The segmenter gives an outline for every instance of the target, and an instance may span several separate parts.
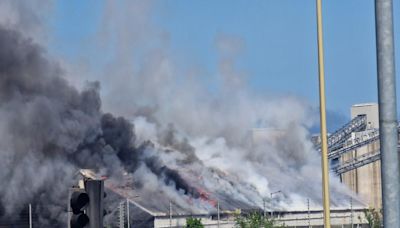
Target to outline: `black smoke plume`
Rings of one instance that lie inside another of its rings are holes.
[[[134,148],[135,137],[132,124],[124,118],[102,113],[99,95],[99,83],[88,83],[84,91],[79,91],[68,83],[63,77],[64,73],[57,63],[49,60],[45,50],[28,38],[23,37],[19,32],[13,30],[0,27],[0,166],[2,171],[0,175],[0,200],[2,208],[2,214],[7,217],[20,210],[28,203],[36,203],[35,211],[39,212],[41,227],[50,227],[56,221],[65,221],[66,201],[68,187],[72,186],[78,168],[89,168],[104,171],[108,176],[118,175],[122,170],[132,173],[138,166],[140,155],[144,148]],[[177,188],[183,188],[188,194],[193,192],[190,188],[177,173],[169,169],[159,162],[150,162],[152,158],[147,158],[145,162],[156,175],[166,179],[166,182],[176,182]]]

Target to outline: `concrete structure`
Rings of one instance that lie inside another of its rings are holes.
[[[341,133],[335,133],[332,135],[339,134],[344,135],[345,140],[338,144],[333,146],[330,151],[330,157],[332,160],[332,166],[334,170],[340,177],[341,181],[362,198],[370,206],[376,208],[382,208],[381,191],[380,159],[379,134],[379,124],[378,105],[373,103],[369,103],[365,104],[359,104],[351,106],[351,117],[353,121],[363,115],[365,120],[362,125],[363,127],[351,132]]]
[[[351,117],[353,120],[356,116],[361,115],[366,115],[367,117],[367,129],[375,128],[378,129],[379,127],[379,115],[378,104],[374,103],[366,103],[362,104],[356,104],[351,107]]]
[[[381,208],[381,187],[380,164],[380,160],[376,161],[368,164],[355,169],[351,170],[340,175],[341,181],[368,203],[369,206],[376,208]],[[341,162],[344,163],[351,161],[356,158],[362,156],[375,153],[379,153],[379,139],[368,144],[353,150],[352,151],[341,156]]]

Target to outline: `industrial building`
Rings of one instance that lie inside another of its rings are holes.
[[[329,156],[332,172],[338,175],[342,183],[356,193],[371,207],[381,208],[381,188],[380,165],[378,104],[369,103],[367,104],[359,104],[351,106],[351,121],[336,131],[330,134],[328,138]],[[155,205],[146,198],[137,198],[136,194],[141,194],[123,186],[123,184],[118,186],[107,183],[106,187],[119,195],[121,204],[120,211],[120,221],[125,221],[124,225],[128,223],[133,227],[157,227],[161,228],[174,227],[184,227],[187,217],[200,218],[205,227],[212,227],[231,228],[235,227],[235,216],[239,213],[261,210],[253,205],[249,205],[227,198],[215,196],[221,205],[219,214],[215,208],[205,213],[198,213],[178,207],[167,198]],[[300,210],[273,211],[273,215],[277,223],[289,227],[323,227],[323,207]],[[366,206],[359,205],[352,207],[331,209],[331,221],[332,227],[369,227],[365,215]],[[251,133],[252,143],[258,143],[266,140],[273,141],[283,134],[281,130],[273,129],[253,129]],[[271,216],[271,211],[267,211],[267,216]],[[313,139],[316,143],[318,149],[318,140]]]
[[[331,169],[339,176],[342,183],[343,183],[356,193],[370,206],[378,209],[382,207],[381,190],[381,177],[379,137],[379,126],[378,105],[374,103],[368,103],[364,104],[359,104],[351,106],[351,121],[335,132],[328,137],[329,157],[331,164]]]
[[[110,180],[105,181],[105,186],[109,199],[114,200],[113,223],[104,224],[110,227],[135,227],[151,228],[156,227],[184,227],[187,218],[191,217],[200,218],[205,227],[233,228],[235,224],[235,216],[253,211],[261,211],[258,207],[233,199],[225,195],[215,195],[209,197],[207,191],[198,190],[198,200],[207,201],[214,206],[202,212],[180,207],[169,196],[155,190],[151,193],[132,188],[132,180],[126,179],[117,183]],[[370,206],[381,209],[381,188],[380,165],[378,104],[359,104],[351,107],[351,120],[338,130],[328,136],[329,157],[332,171],[338,175],[341,181],[357,194]],[[267,216],[273,216],[277,223],[290,227],[323,227],[323,213],[322,207],[299,210],[267,211]],[[368,227],[364,212],[366,207],[359,204],[347,208],[333,207],[331,211],[331,219],[332,227]],[[274,129],[257,129],[252,131],[253,143],[268,140],[274,140],[282,135],[282,131]],[[16,225],[16,220],[0,219],[0,227],[8,227],[12,224],[16,227],[26,227],[29,221],[27,212],[25,209],[19,216],[20,226]],[[94,177],[94,173],[87,170],[80,173],[85,177]],[[33,214],[33,224],[37,223],[35,214]],[[314,138],[317,147],[318,149],[318,140]],[[192,204],[196,204],[195,198]]]
[[[208,201],[213,207],[201,213],[197,211],[180,207],[169,196],[155,190],[150,193],[132,188],[132,182],[129,178],[115,182],[108,180],[104,182],[108,198],[114,202],[114,207],[112,223],[106,223],[107,227],[132,227],[159,227],[184,227],[187,217],[200,218],[205,227],[233,228],[235,224],[235,216],[253,211],[260,211],[260,208],[233,199],[225,195],[213,195],[212,200],[206,191],[199,191],[198,199]],[[378,108],[376,104],[361,104],[351,107],[351,121],[329,136],[328,143],[330,151],[329,155],[332,171],[338,175],[343,183],[355,192],[370,205],[377,208],[381,207],[379,144],[379,133]],[[278,223],[290,227],[323,227],[323,213],[322,208],[306,208],[302,210],[266,211],[268,217],[272,215]],[[332,207],[331,212],[332,227],[368,227],[364,212],[366,208],[359,204],[346,208]],[[272,140],[282,135],[282,131],[274,129],[258,129],[253,131],[253,142]],[[12,224],[16,227],[26,227],[29,221],[26,210],[19,219],[21,226],[16,226],[16,221],[0,220],[0,227],[8,227]],[[93,178],[96,174],[88,170],[80,172],[84,177]],[[33,214],[33,224],[37,223],[35,214]]]
[[[329,156],[332,171],[338,175],[342,183],[346,185],[357,194],[370,206],[381,209],[381,189],[379,145],[379,127],[378,108],[377,104],[359,104],[351,107],[351,120],[341,128],[330,134],[328,138]],[[218,214],[216,207],[204,213],[199,213],[180,208],[164,196],[164,200],[157,201],[157,205],[146,197],[140,197],[141,193],[126,187],[123,183],[115,184],[106,181],[106,188],[119,195],[120,205],[119,214],[122,228],[129,223],[133,227],[184,227],[187,217],[200,218],[205,227],[217,227],[226,228],[235,226],[235,216],[239,213],[245,213],[260,210],[260,208],[220,196],[213,196],[218,202],[222,205]],[[274,211],[273,215],[277,222],[288,227],[323,227],[323,207],[299,210]],[[359,205],[352,208],[331,208],[331,221],[332,227],[368,227],[364,212],[367,207]],[[252,129],[252,143],[278,138],[282,135],[282,131],[275,129]],[[318,140],[314,140],[318,149]],[[271,216],[271,211],[267,211],[268,215]]]
[[[202,223],[205,227],[224,228],[235,228],[235,216],[256,212],[262,213],[261,209],[251,205],[246,205],[231,198],[230,199],[218,198],[218,203],[217,210],[211,209],[202,213],[196,213],[189,209],[181,208],[173,202],[166,196],[155,202],[143,195],[144,193],[139,190],[129,188],[124,181],[116,183],[110,180],[105,182],[105,186],[106,190],[113,200],[118,202],[117,213],[110,227],[117,227],[121,228],[130,227],[153,228],[184,227],[186,224],[186,219],[192,217],[201,219]],[[323,227],[323,213],[322,208],[308,208],[304,210],[267,211],[265,215],[273,218],[279,224],[288,227]],[[356,206],[350,205],[350,207],[344,208],[331,208],[331,217],[332,227],[368,227],[364,212],[366,207],[360,205]],[[95,174],[86,170],[83,174],[86,178],[94,177]],[[158,195],[156,191],[151,194]]]
[[[177,210],[174,204],[164,207],[164,210],[160,209],[152,208],[148,206],[146,200],[139,200],[124,189],[117,189],[113,187],[112,191],[120,196],[119,219],[115,219],[119,222],[121,228],[127,227],[128,222],[131,227],[156,228],[165,228],[172,227],[176,228],[185,226],[187,217],[201,218],[202,223],[205,227],[224,228],[235,228],[235,216],[256,211],[262,213],[262,210],[256,208],[244,210],[222,210],[219,214],[214,211],[208,213],[198,214],[194,214],[189,211]],[[275,211],[268,211],[267,216],[273,215],[275,221],[280,225],[287,227],[308,227],[323,228],[323,212],[322,208],[315,209]],[[331,221],[332,227],[368,227],[364,212],[365,207],[357,207],[353,208],[339,208],[331,209]]]

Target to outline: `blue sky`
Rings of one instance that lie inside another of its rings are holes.
[[[318,108],[318,86],[317,63],[315,0],[255,0],[251,1],[237,0],[203,0],[199,1],[175,0],[173,1],[155,1],[151,13],[152,23],[169,34],[170,48],[175,54],[176,59],[184,64],[195,64],[203,66],[210,73],[217,71],[218,55],[215,46],[215,37],[219,34],[226,34],[243,39],[245,47],[237,61],[239,69],[247,73],[251,89],[259,93],[274,94],[289,94],[302,97]],[[332,111],[332,118],[348,117],[350,105],[357,103],[377,101],[374,13],[374,0],[337,0],[323,2],[324,35],[327,100],[327,108]],[[85,51],[85,45],[99,27],[104,5],[103,1],[94,1],[62,0],[57,2],[55,12],[50,19],[51,50],[71,60]],[[398,70],[400,63],[400,16],[400,2],[395,0],[394,11],[395,18],[396,62]]]

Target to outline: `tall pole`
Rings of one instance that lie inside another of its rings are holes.
[[[270,193],[270,197],[271,207],[271,218],[273,218],[273,195],[276,194],[283,192],[280,190],[279,191],[273,192]]]
[[[170,228],[172,227],[172,204],[170,200],[169,209],[170,223]]]
[[[328,156],[327,136],[326,117],[325,91],[324,65],[323,39],[322,14],[322,0],[316,0],[317,10],[317,29],[318,37],[318,58],[319,80],[319,85],[320,107],[320,114],[321,136],[321,143],[322,153],[321,157],[322,173],[322,182],[323,186],[322,191],[323,198],[324,216],[324,224],[325,228],[330,228],[330,200],[329,191]]]
[[[103,200],[104,196],[104,181],[102,180],[87,180],[85,183],[85,189],[90,199],[88,207],[86,210],[90,220],[88,228],[96,228],[103,227],[103,222],[104,204]]]
[[[68,216],[67,225],[68,223],[67,228],[71,228],[71,222],[70,224],[72,214],[72,210],[70,201],[73,189],[72,191],[72,188],[69,188],[68,197],[68,201],[67,206],[68,204],[68,209],[67,218]]]
[[[127,217],[127,228],[130,228],[130,213],[129,204],[129,200],[127,197],[126,203]]]
[[[311,227],[310,218],[310,204],[309,199],[307,199],[307,203],[308,215],[308,227],[310,228]]]
[[[125,220],[124,215],[124,202],[122,202],[124,201],[120,202],[119,207],[119,228],[124,228],[124,227],[125,223],[124,225]]]
[[[381,163],[382,187],[383,219],[384,227],[400,227],[400,206],[399,192],[400,188],[399,177],[399,160],[397,148],[398,141],[397,128],[396,96],[395,77],[394,45],[393,36],[393,4],[392,0],[375,0],[375,14],[377,59],[378,89],[380,137]]]
[[[29,204],[29,227],[32,228],[32,206],[33,205]]]
[[[273,203],[272,196],[273,198],[273,193],[270,193],[271,207],[271,219],[273,219]]]
[[[218,212],[217,217],[218,221],[217,226],[219,228],[220,226],[220,205],[218,200],[217,202],[217,214]]]
[[[353,228],[353,222],[354,224],[353,217],[353,200],[351,196],[350,198],[350,203],[351,217],[351,227]]]
[[[265,219],[266,217],[266,203],[264,198],[263,200],[263,213]]]

